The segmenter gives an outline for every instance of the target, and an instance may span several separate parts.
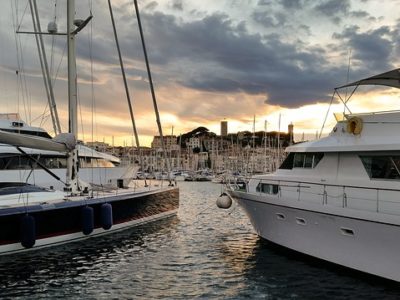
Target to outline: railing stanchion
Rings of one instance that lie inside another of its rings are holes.
[[[343,209],[345,207],[347,207],[347,196],[345,190],[345,186],[343,186],[343,198],[342,205]]]
[[[298,183],[298,201],[300,201],[300,193],[301,183]]]
[[[376,211],[379,212],[379,189],[377,189],[377,196],[376,207]]]
[[[278,182],[278,198],[281,198],[282,194],[281,196],[281,188],[280,179]]]
[[[326,204],[327,204],[327,198],[326,185],[324,185],[323,198],[323,205]]]

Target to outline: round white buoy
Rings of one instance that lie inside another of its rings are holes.
[[[228,195],[224,193],[217,199],[216,203],[217,207],[223,209],[227,209],[231,207],[232,203],[232,199]]]

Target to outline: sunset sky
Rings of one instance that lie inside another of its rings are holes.
[[[400,52],[400,20],[398,16],[399,1],[358,0],[317,0],[230,0],[222,1],[168,0],[162,1],[140,0],[139,4],[164,134],[170,134],[173,125],[176,136],[202,125],[219,134],[220,120],[227,119],[229,132],[252,130],[254,114],[256,118],[256,130],[263,130],[266,119],[270,130],[277,130],[279,115],[281,115],[281,130],[285,132],[290,121],[294,124],[297,140],[304,132],[308,138],[313,138],[322,125],[334,87],[398,67]],[[107,4],[106,0],[81,1],[77,2],[77,18],[86,19],[92,6],[93,22],[78,34],[77,51],[80,139],[111,142],[114,135],[114,144],[132,144],[132,128]],[[40,126],[52,133],[51,119],[46,108],[47,104],[34,35],[14,35],[14,25],[25,31],[32,31],[32,22],[27,0],[2,2],[0,25],[0,94],[1,112],[19,112],[23,119],[35,126]],[[158,134],[133,5],[133,1],[115,0],[112,3],[137,124],[142,145],[149,145],[153,136]],[[56,102],[64,130],[67,130],[67,105],[65,37],[44,36],[47,55],[55,81]],[[396,109],[400,108],[397,91],[390,89],[364,89],[351,98],[350,107],[353,112]],[[56,18],[60,33],[66,30],[66,0],[38,0],[42,29],[46,30],[48,22]],[[344,111],[336,98],[329,115],[327,131],[334,120],[332,112]],[[91,57],[93,62],[93,74],[91,70]]]

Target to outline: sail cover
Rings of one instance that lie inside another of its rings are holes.
[[[392,87],[396,88],[400,88],[400,70],[399,68],[384,73],[367,78],[351,83],[338,87],[335,89],[339,89],[347,87],[363,85],[379,85]]]
[[[7,131],[0,130],[0,143],[12,145],[12,146],[29,148],[38,149],[52,151],[56,151],[63,152],[67,151],[67,147],[65,143],[56,142],[50,139],[29,135],[10,132],[5,132]]]

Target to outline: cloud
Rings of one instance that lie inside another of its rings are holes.
[[[303,5],[302,1],[300,0],[281,0],[280,3],[285,9],[301,9]]]
[[[350,8],[350,0],[343,0],[339,1],[335,0],[326,0],[315,6],[314,9],[319,13],[321,13],[331,19],[334,23],[339,24],[341,21],[343,16],[344,16],[348,15]]]
[[[348,0],[343,0],[339,1],[333,0],[326,0],[315,6],[315,10],[320,11],[318,12],[322,13],[327,16],[332,16],[340,14],[346,14],[349,12],[350,8],[350,1]]]
[[[334,38],[339,40],[348,44],[352,51],[352,57],[360,67],[362,69],[368,69],[375,72],[379,70],[384,71],[393,68],[392,61],[392,52],[395,46],[393,37],[393,33],[388,26],[383,26],[376,29],[363,32],[361,32],[359,26],[351,26],[343,31],[342,33],[337,33],[333,35]]]
[[[171,5],[173,9],[180,11],[183,11],[183,4],[182,0],[173,0],[172,3],[172,5]]]
[[[155,1],[152,1],[150,2],[144,6],[144,10],[154,10],[158,5],[159,4]]]
[[[252,15],[253,20],[261,24],[267,28],[274,28],[283,26],[285,24],[287,16],[286,15],[282,13],[268,14],[268,12],[256,11],[254,11]]]
[[[175,82],[190,88],[210,92],[218,92],[233,93],[244,92],[255,95],[260,94],[268,95],[269,103],[291,106],[296,106],[306,102],[311,102],[325,97],[325,93],[320,92],[331,87],[329,71],[320,69],[326,62],[323,48],[299,49],[297,45],[283,42],[277,35],[271,35],[265,36],[249,33],[243,25],[235,25],[227,15],[217,13],[195,21],[184,23],[178,23],[176,19],[158,12],[152,15],[147,15],[146,20],[150,26],[146,28],[157,45],[157,52],[151,52],[150,58],[158,64],[167,65],[170,69],[179,68],[175,63],[179,62],[186,65],[186,69],[179,69],[183,72]],[[291,82],[301,82],[292,88],[288,87]],[[313,79],[317,79],[317,87],[311,87]]]

